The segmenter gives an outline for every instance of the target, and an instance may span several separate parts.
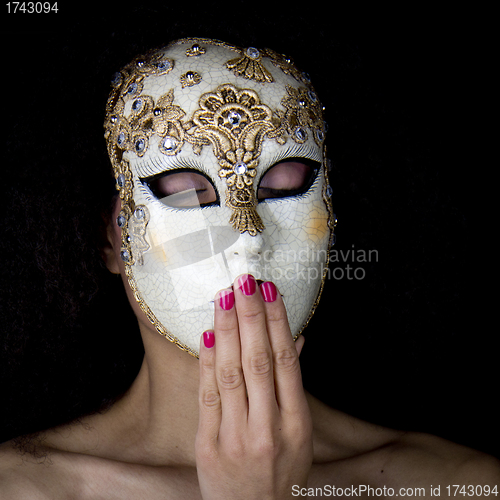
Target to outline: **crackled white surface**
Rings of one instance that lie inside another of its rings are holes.
[[[318,295],[330,234],[328,226],[328,211],[322,196],[325,181],[322,169],[311,189],[304,196],[269,200],[258,204],[257,210],[265,226],[264,231],[254,236],[234,230],[228,222],[232,212],[224,203],[227,188],[225,180],[218,176],[219,166],[210,146],[204,146],[200,155],[195,155],[190,144],[185,144],[177,156],[164,156],[158,149],[158,137],[152,136],[147,153],[141,158],[130,152],[126,153],[133,175],[133,197],[136,205],[146,205],[150,215],[145,237],[150,248],[143,254],[143,263],[132,265],[132,277],[144,301],[157,319],[171,335],[193,351],[198,352],[200,334],[213,326],[213,300],[217,291],[230,286],[238,275],[251,272],[257,279],[274,281],[283,296],[293,336],[301,330]],[[274,110],[284,110],[280,100],[286,95],[285,84],[295,87],[305,86],[263,58],[263,63],[276,81],[264,84],[236,76],[224,66],[227,61],[238,57],[238,53],[226,48],[202,44],[207,53],[197,57],[186,57],[186,49],[192,46],[192,42],[171,47],[166,55],[175,61],[174,69],[166,75],[145,77],[142,95],[149,95],[156,100],[174,87],[174,104],[185,111],[187,120],[199,108],[200,95],[214,91],[221,84],[230,83],[241,89],[254,89],[259,95],[261,102]],[[222,206],[184,209],[171,208],[153,197],[147,188],[142,185],[139,178],[178,168],[182,159],[194,161],[211,179],[219,195]],[[262,174],[279,159],[302,156],[322,162],[322,151],[312,138],[312,132],[308,130],[309,139],[304,145],[298,145],[290,138],[284,146],[265,138],[254,183],[255,189]],[[181,89],[180,76],[188,71],[195,71],[202,76],[201,83]],[[129,116],[133,100],[126,103],[125,116]]]

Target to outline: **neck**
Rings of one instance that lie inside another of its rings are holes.
[[[198,425],[198,396],[199,374],[198,360],[187,353],[182,351],[162,336],[140,325],[145,349],[145,357],[140,371],[130,389],[113,409],[122,414],[128,429],[117,429],[116,436],[124,436],[123,430],[128,430],[131,439],[129,451],[135,454],[134,458],[149,464],[162,465],[169,463],[188,465],[195,465],[194,441]]]

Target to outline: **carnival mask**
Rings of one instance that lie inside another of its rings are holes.
[[[271,50],[243,49],[217,41],[202,39],[183,39],[172,43],[167,47],[136,59],[115,76],[106,114],[105,135],[122,207],[116,222],[123,232],[121,253],[129,283],[140,306],[157,331],[182,349],[197,357],[201,332],[213,327],[213,299],[218,290],[231,286],[238,275],[250,272],[257,279],[274,281],[283,297],[293,337],[297,338],[311,317],[321,294],[334,226],[323,146],[325,133],[321,106],[307,75],[298,71],[289,59]]]

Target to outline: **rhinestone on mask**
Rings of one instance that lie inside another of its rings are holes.
[[[126,136],[124,132],[120,132],[120,133],[117,138],[117,142],[118,146],[122,146],[126,141]]]
[[[121,188],[123,188],[125,185],[126,179],[124,174],[119,174],[117,178],[117,185]]]
[[[131,260],[131,256],[128,250],[124,249],[122,251],[121,249],[120,255],[121,259],[125,262],[129,262]]]
[[[177,146],[177,140],[172,137],[169,136],[165,137],[161,144],[162,144],[163,149],[167,151],[174,151]]]
[[[297,140],[301,141],[305,141],[307,139],[307,135],[304,129],[300,127],[297,127],[294,132],[294,134]]]
[[[243,162],[238,162],[238,163],[234,165],[233,170],[236,174],[241,175],[246,173],[248,169],[246,164]]]
[[[146,145],[146,141],[142,138],[141,138],[137,140],[135,144],[135,149],[137,153],[140,153],[144,152]]]
[[[229,123],[233,126],[238,126],[240,123],[242,118],[240,114],[241,113],[235,112],[237,111],[233,111],[229,113],[228,118]]]
[[[132,109],[134,112],[138,112],[142,108],[143,102],[143,100],[142,99],[138,99],[134,101],[132,105]]]
[[[139,207],[134,211],[134,215],[136,219],[141,220],[143,219],[145,215],[144,210],[140,207]]]
[[[172,65],[171,61],[167,59],[168,60],[159,61],[156,65],[157,69],[160,71],[164,71],[169,69],[173,66]]]
[[[133,82],[135,83],[130,84],[128,88],[127,89],[126,94],[131,95],[136,93],[138,89],[138,87],[137,83]]]
[[[257,48],[253,47],[249,47],[246,51],[246,55],[251,59],[255,60],[256,59],[260,56],[260,52]]]
[[[126,223],[126,218],[123,214],[119,214],[116,220],[117,225],[120,227],[124,227]]]

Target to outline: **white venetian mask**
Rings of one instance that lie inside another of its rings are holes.
[[[115,76],[112,92],[108,102],[105,126],[108,149],[123,205],[116,222],[122,229],[122,256],[130,285],[141,307],[157,331],[193,355],[198,356],[199,337],[203,331],[213,327],[213,299],[218,290],[231,286],[237,275],[251,272],[257,279],[274,281],[283,297],[293,337],[297,338],[315,309],[322,288],[334,223],[331,209],[323,148],[324,126],[320,104],[307,76],[297,71],[290,60],[270,50],[242,49],[220,42],[203,39],[184,39],[172,43],[166,48],[136,59]]]

